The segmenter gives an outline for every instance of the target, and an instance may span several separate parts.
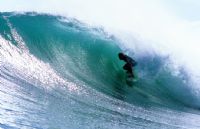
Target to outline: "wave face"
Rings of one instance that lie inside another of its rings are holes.
[[[199,99],[192,88],[188,73],[182,68],[175,72],[170,68],[169,57],[164,57],[158,54],[131,54],[133,49],[124,48],[123,43],[115,36],[105,32],[103,28],[97,28],[89,26],[75,19],[43,14],[31,13],[18,14],[14,13],[0,13],[0,20],[0,92],[1,96],[0,101],[0,127],[5,128],[102,128],[171,128],[200,128],[198,124],[200,120],[198,108],[199,108]],[[134,70],[138,77],[138,81],[131,87],[126,84],[125,72],[122,70],[123,62],[118,59],[118,53],[126,49],[130,56],[137,60],[138,65]],[[137,48],[133,53],[138,53]]]

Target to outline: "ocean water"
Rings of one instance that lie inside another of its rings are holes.
[[[116,35],[106,31],[103,27],[97,27],[91,26],[71,17],[65,17],[46,14],[30,13],[13,13],[0,13],[0,114],[0,128],[13,129],[17,128],[58,129],[93,129],[97,128],[104,129],[162,129],[177,129],[175,128],[195,129],[200,128],[200,111],[199,113],[200,103],[199,93],[194,87],[195,83],[192,83],[189,72],[182,67],[175,70],[170,60],[170,56],[158,53],[139,53],[141,49],[133,48],[124,45],[123,41]],[[139,64],[134,69],[138,79],[131,87],[126,84],[126,75],[122,68],[124,63],[118,59],[118,53],[123,51],[136,60]],[[133,43],[133,47],[139,45]],[[140,46],[144,46],[141,41]]]

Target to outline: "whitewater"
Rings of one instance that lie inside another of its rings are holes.
[[[55,11],[43,8],[24,8],[20,10],[18,7],[0,12],[0,124],[0,128],[11,129],[25,128],[36,129],[92,129],[96,128],[105,129],[162,129],[195,129],[200,128],[200,86],[199,82],[200,70],[198,35],[198,22],[194,22],[180,21],[164,11],[164,8],[155,9],[154,6],[159,7],[154,3],[136,2],[133,9],[130,3],[120,1],[116,2],[114,9],[110,13],[108,10],[113,1],[93,3],[91,8],[96,11],[91,12],[84,7],[85,11],[76,8],[80,7],[72,1],[67,6],[67,11],[60,13],[59,7],[65,6],[58,6],[56,1],[49,2],[49,6],[55,6]],[[134,69],[138,79],[132,86],[127,85],[126,80],[126,73],[122,68],[124,63],[118,59],[118,52],[123,52],[136,60],[138,64]],[[150,10],[151,13],[156,13],[156,15],[149,16],[143,9],[144,7]],[[98,6],[106,5],[103,13],[99,10]],[[125,14],[127,10],[132,11],[131,15]],[[113,15],[112,19],[108,18]],[[135,12],[139,12],[140,16]]]

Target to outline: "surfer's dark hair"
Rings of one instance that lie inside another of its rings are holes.
[[[120,52],[118,55],[120,60],[124,59],[125,55],[124,54]]]

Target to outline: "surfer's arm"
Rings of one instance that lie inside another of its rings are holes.
[[[137,64],[137,62],[130,57],[126,56],[126,62],[132,65],[132,66],[136,66]]]
[[[134,67],[135,65],[136,67],[137,63],[135,60],[131,59],[131,62]]]

